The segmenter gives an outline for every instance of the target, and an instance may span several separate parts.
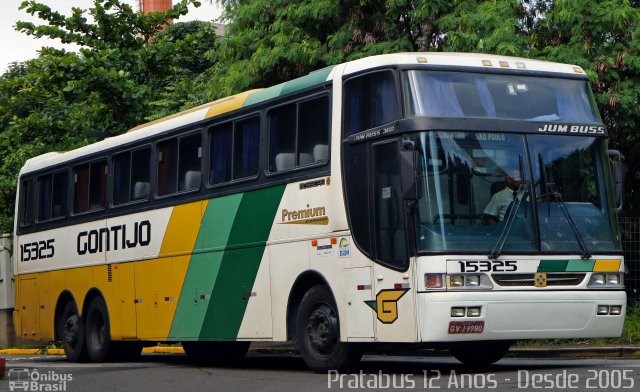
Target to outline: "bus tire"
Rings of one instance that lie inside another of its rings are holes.
[[[358,346],[340,341],[339,321],[336,303],[329,289],[324,285],[316,285],[307,291],[303,297],[299,306],[296,321],[296,337],[299,350],[304,361],[309,368],[317,372],[324,372],[330,370],[342,370],[351,368],[358,363],[362,356],[362,350]]]
[[[85,332],[83,320],[78,313],[76,305],[73,301],[68,301],[65,305],[64,309],[59,320],[58,329],[67,360],[73,362],[86,362],[88,357],[85,342]]]
[[[110,335],[110,323],[106,303],[102,297],[97,296],[90,302],[85,319],[86,341],[86,348],[90,360],[97,363],[106,361],[109,357],[112,346]]]
[[[452,355],[466,366],[477,367],[487,366],[497,362],[503,358],[508,352],[512,344],[510,341],[484,341],[482,342],[467,342],[454,345],[449,348]]]
[[[250,346],[250,342],[238,342],[234,341],[228,342],[191,342],[182,342],[182,346],[189,359],[198,363],[208,363],[212,364],[223,363],[231,363],[236,362],[244,358]]]

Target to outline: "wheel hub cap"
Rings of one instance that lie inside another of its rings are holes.
[[[337,343],[337,320],[333,311],[327,306],[321,306],[312,312],[309,318],[306,328],[308,338],[312,348],[322,354],[327,354],[331,352]]]

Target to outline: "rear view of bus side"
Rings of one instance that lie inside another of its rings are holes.
[[[65,153],[51,153],[30,159],[20,171],[15,223],[16,331],[24,338],[43,341],[61,340],[69,361],[101,361],[136,357],[146,343],[181,342],[188,355],[200,360],[228,360],[243,357],[251,342],[296,342],[307,365],[314,370],[339,369],[356,363],[364,352],[380,342],[448,348],[464,363],[497,362],[518,339],[620,336],[626,310],[623,276],[624,268],[616,213],[621,187],[611,179],[616,152],[607,149],[606,132],[596,108],[584,71],[576,66],[488,55],[409,53],[371,57],[330,67],[270,88],[245,92],[134,128],[127,133]]]

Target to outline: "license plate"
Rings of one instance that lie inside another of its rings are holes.
[[[475,334],[482,333],[484,329],[484,321],[452,321],[449,323],[448,334]]]

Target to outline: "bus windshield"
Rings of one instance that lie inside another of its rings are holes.
[[[600,123],[601,121],[592,95],[586,80],[511,75],[432,71],[424,70],[410,70],[405,73],[405,92],[408,116],[465,117],[553,122]]]
[[[514,215],[507,239],[502,251],[507,253],[538,252],[571,252],[582,253],[575,232],[562,210],[561,205],[565,207],[578,228],[579,235],[591,252],[619,251],[620,247],[612,204],[612,192],[608,186],[609,182],[602,140],[588,137],[547,137],[549,136],[497,133],[429,131],[411,135],[421,154],[422,162],[422,190],[416,212],[418,248],[419,252],[470,252],[487,253],[494,247],[504,230],[508,215]],[[528,192],[517,192],[523,187],[532,187]],[[518,194],[522,199],[514,203]]]

